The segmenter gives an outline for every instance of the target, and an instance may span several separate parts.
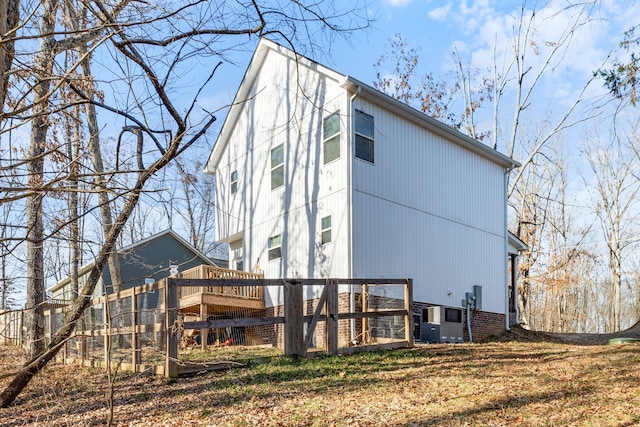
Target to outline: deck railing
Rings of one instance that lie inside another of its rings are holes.
[[[263,286],[192,286],[188,287],[180,287],[179,297],[182,298],[192,295],[199,294],[204,294],[235,297],[240,298],[256,300],[263,300]],[[182,279],[263,279],[263,274],[227,269],[206,265],[201,265],[180,273],[179,277]]]

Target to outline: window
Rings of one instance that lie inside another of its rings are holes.
[[[281,253],[282,237],[280,233],[279,235],[273,236],[268,239],[268,258],[270,261],[281,257]]]
[[[355,157],[374,163],[374,117],[359,110],[355,110]]]
[[[324,165],[340,157],[340,120],[339,111],[336,112],[323,119],[323,147]]]
[[[284,185],[284,146],[285,145],[281,144],[271,150],[271,189],[273,190],[280,187]]]
[[[331,216],[326,216],[321,219],[321,243],[323,244],[330,243],[332,238],[331,233]]]
[[[230,179],[231,194],[235,194],[237,192],[238,188],[238,175],[237,170],[235,170],[231,172],[231,181]]]

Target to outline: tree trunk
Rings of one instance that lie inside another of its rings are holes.
[[[69,184],[72,190],[69,195],[69,219],[70,223],[69,236],[69,248],[70,276],[72,287],[72,299],[76,298],[79,292],[78,273],[79,267],[81,260],[79,222],[80,218],[79,205],[79,181],[78,183],[80,147],[79,117],[72,117],[67,118],[67,134],[69,137],[68,151],[70,182]]]
[[[85,106],[87,120],[87,125],[89,132],[89,151],[95,172],[95,180],[96,188],[100,189],[98,195],[103,233],[107,235],[113,224],[111,208],[109,197],[106,188],[103,159],[101,154],[100,137],[96,111],[95,106],[88,102]],[[113,292],[119,292],[123,290],[123,282],[119,260],[117,252],[114,246],[108,257],[108,264]],[[82,70],[85,78],[91,78],[90,57],[88,54],[82,62]],[[86,49],[83,45],[79,50],[82,55],[86,54]],[[94,96],[92,92],[89,96],[93,101]]]
[[[611,309],[612,313],[612,332],[618,332],[621,328],[621,290],[622,286],[621,257],[621,249],[619,243],[614,243],[613,247],[610,254],[610,267],[612,275],[611,286],[612,284],[612,296],[613,300]]]
[[[11,68],[14,54],[14,41],[10,40],[6,41],[3,40],[0,46],[0,72],[4,73],[0,85],[0,118],[2,118],[8,85],[9,77],[9,72]],[[0,35],[4,35],[17,26],[19,21],[19,0],[6,0],[0,2]],[[9,33],[9,39],[12,37],[13,33]]]
[[[529,317],[529,308],[530,286],[528,276],[528,270],[524,270],[521,274],[521,278],[519,286],[520,288],[516,295],[520,296],[517,299],[519,323],[523,328],[528,329],[530,328]]]
[[[29,185],[34,191],[26,200],[27,245],[27,285],[26,322],[27,333],[26,348],[30,357],[34,357],[44,349],[44,311],[43,306],[45,293],[44,282],[43,242],[44,238],[44,228],[42,219],[44,194],[42,191],[44,167],[44,154],[46,149],[49,126],[48,107],[48,96],[55,53],[51,48],[54,41],[53,34],[55,27],[55,18],[58,5],[57,0],[47,0],[43,2],[42,33],[48,35],[41,39],[40,48],[35,61],[35,76],[33,116],[27,165]]]
[[[10,383],[0,394],[0,407],[8,407],[27,385],[34,376],[45,367],[48,362],[52,360],[73,332],[77,322],[81,319],[84,312],[91,302],[91,297],[97,283],[101,278],[103,269],[109,255],[113,250],[116,240],[121,232],[124,225],[137,203],[144,184],[153,174],[146,170],[137,183],[121,212],[116,223],[110,229],[100,252],[96,258],[88,279],[79,294],[65,315],[60,329],[52,337],[48,346],[39,353],[30,357]]]

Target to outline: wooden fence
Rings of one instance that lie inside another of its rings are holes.
[[[74,363],[92,366],[105,366],[107,358],[122,370],[149,371],[168,377],[221,367],[221,360],[231,360],[221,347],[214,349],[219,360],[193,362],[187,357],[195,351],[193,347],[185,348],[183,337],[190,331],[204,331],[236,328],[261,340],[258,347],[278,348],[288,355],[308,356],[320,351],[332,354],[340,354],[388,348],[412,347],[413,343],[411,307],[412,301],[412,281],[408,279],[206,279],[171,278],[154,283],[138,286],[119,293],[94,299],[76,329],[75,333],[60,352],[57,360],[62,363]],[[195,314],[184,315],[178,303],[181,293],[195,289],[234,288],[242,295],[242,289],[260,289],[262,295],[268,287],[282,294],[282,305],[248,313],[239,311],[222,318],[204,318],[194,321],[187,320]],[[47,339],[61,326],[65,306],[46,310],[46,329]],[[8,337],[18,343],[20,337]]]
[[[0,313],[0,344],[7,345],[22,345],[22,328],[24,316],[24,310],[16,310],[14,311],[8,310]]]
[[[213,281],[204,279],[181,279],[168,279],[165,306],[173,307],[182,288],[198,288],[210,286],[280,288],[283,296],[283,305],[265,309],[262,316],[252,317],[238,317],[187,322],[181,322],[178,310],[167,310],[167,325],[179,325],[181,330],[204,330],[235,328],[254,328],[277,326],[276,333],[282,335],[270,343],[276,346],[282,345],[285,355],[308,356],[312,348],[331,354],[341,354],[375,350],[385,348],[413,347],[412,310],[412,279],[266,279],[254,280],[230,279]],[[179,336],[171,335],[167,344],[165,375],[172,377],[202,368],[193,368],[179,363]],[[360,338],[355,340],[345,338],[347,329],[356,330]],[[378,290],[390,287],[397,288],[391,298]],[[359,303],[350,305],[346,302],[357,291]],[[378,325],[380,319],[399,319],[399,323],[388,320],[385,328]],[[318,334],[324,343],[313,343]],[[309,288],[320,289],[316,294],[309,292]],[[349,329],[345,323],[351,324]],[[323,326],[319,332],[319,325]]]

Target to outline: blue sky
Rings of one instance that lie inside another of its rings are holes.
[[[448,58],[455,45],[463,57],[469,60],[472,66],[480,68],[491,66],[494,45],[500,58],[503,51],[510,48],[513,20],[520,12],[522,1],[510,1],[470,0],[465,1],[416,0],[381,0],[372,4],[371,9],[378,17],[368,35],[360,35],[353,42],[353,49],[345,43],[338,44],[332,52],[338,71],[353,75],[368,83],[374,78],[372,65],[384,50],[386,41],[396,33],[400,33],[412,47],[420,48],[425,64],[429,62],[429,71],[436,73],[449,67]],[[601,0],[592,10],[591,21],[575,32],[573,48],[569,53],[564,64],[567,70],[591,72],[621,38],[623,31],[638,23],[640,5],[630,0]],[[570,22],[575,10],[567,8],[568,0],[552,0],[548,1],[526,1],[525,6],[528,15],[535,9],[537,17],[534,37],[542,43],[554,43]]]
[[[339,39],[312,58],[338,71],[369,84],[373,83],[375,76],[374,64],[387,48],[388,40],[396,34],[401,34],[410,47],[419,49],[421,56],[421,73],[431,72],[438,76],[451,69],[450,55],[455,45],[465,62],[474,68],[485,69],[493,64],[494,52],[500,66],[508,62],[514,18],[520,12],[522,1],[465,0],[461,1],[421,0],[370,0],[369,15],[376,18],[368,30],[351,35],[347,41]],[[563,60],[554,64],[554,72],[549,74],[542,83],[535,99],[537,109],[561,109],[563,102],[570,102],[575,94],[622,38],[622,33],[640,20],[640,2],[632,0],[600,0],[594,8],[591,21],[579,28]],[[573,10],[566,8],[568,0],[526,1],[526,15],[536,10],[536,24],[534,38],[539,41],[540,56],[531,54],[528,59],[533,67],[540,67],[545,51],[552,48],[554,42],[571,21]],[[235,64],[223,64],[219,73],[208,87],[208,91],[198,102],[209,111],[215,111],[231,102],[251,57],[251,45],[246,45],[247,49],[234,57]],[[206,138],[184,154],[193,158],[206,159],[223,122],[224,111]],[[200,63],[202,70],[194,68],[187,72],[208,74],[210,63]],[[604,92],[599,81],[592,87],[593,97]],[[105,119],[105,134],[111,128],[121,128]],[[181,84],[188,86],[190,82],[187,76]],[[583,184],[578,178],[575,183]]]
[[[519,15],[523,2],[517,1],[464,0],[460,1],[422,0],[377,0],[369,2],[369,15],[376,18],[370,29],[352,35],[346,40],[338,39],[321,52],[315,52],[312,58],[344,74],[350,75],[371,85],[375,78],[374,64],[387,48],[389,39],[399,33],[411,47],[419,50],[421,62],[419,73],[430,72],[437,76],[442,75],[452,68],[450,58],[455,46],[465,64],[482,71],[493,66],[495,57],[498,67],[505,67],[513,58],[511,52],[514,17]],[[571,45],[561,60],[554,63],[554,72],[547,75],[536,90],[536,108],[558,108],[570,104],[578,92],[620,40],[624,31],[638,23],[640,4],[632,0],[600,0],[594,5],[589,20],[573,34]],[[534,68],[542,66],[545,56],[575,17],[575,9],[567,8],[568,0],[525,1],[525,13],[528,17],[535,9],[536,21],[532,36],[538,45],[528,47],[528,64]],[[214,110],[232,100],[252,53],[248,50],[234,57],[236,64],[224,64],[208,98],[201,102]],[[601,82],[594,82],[591,97],[604,93]],[[216,133],[222,124],[221,119],[212,133]]]
[[[400,33],[410,47],[418,49],[421,55],[420,73],[431,72],[435,75],[441,75],[452,69],[450,58],[455,45],[466,65],[483,71],[495,63],[504,70],[513,59],[513,28],[523,5],[521,1],[464,0],[460,1],[425,0],[378,0],[370,2],[370,15],[377,17],[368,31],[355,34],[347,40],[338,40],[312,58],[344,74],[352,76],[370,85],[375,79],[374,64],[385,51],[390,38]],[[583,20],[573,33],[568,49],[552,63],[551,72],[546,73],[537,84],[531,105],[526,111],[539,127],[541,114],[555,118],[564,113],[575,100],[581,90],[610,54],[614,58],[624,53],[615,51],[626,30],[640,23],[640,2],[632,0],[600,0],[593,3],[588,20]],[[568,0],[529,1],[524,2],[524,13],[527,18],[535,11],[535,25],[532,29],[531,38],[536,44],[527,45],[527,64],[533,68],[526,78],[532,79],[544,64],[548,54],[576,18],[574,8],[570,8]],[[587,218],[591,200],[582,173],[589,168],[584,158],[580,158],[580,142],[588,128],[600,127],[606,135],[611,122],[606,115],[601,115],[599,120],[580,124],[563,136],[567,142],[565,151],[573,168],[570,179],[571,193],[568,198],[574,200],[575,208],[584,211],[580,216]],[[239,57],[235,66],[223,65],[223,75],[231,76],[215,83],[217,90],[208,101],[217,106],[232,101],[250,57],[250,51]],[[596,80],[589,86],[582,104],[598,100],[606,93],[601,80]],[[513,107],[513,93],[507,92],[501,104],[501,116],[506,129],[512,119],[509,109]],[[207,141],[199,148],[207,152],[223,122],[221,119]],[[516,160],[522,160],[522,154],[515,154]],[[525,90],[533,82],[529,81],[525,83]],[[499,145],[498,149],[505,153],[505,147]]]

